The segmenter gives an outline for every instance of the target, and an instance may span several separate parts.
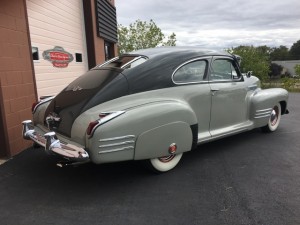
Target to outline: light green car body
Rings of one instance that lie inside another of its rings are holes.
[[[127,95],[97,105],[85,111],[76,118],[71,129],[71,138],[66,136],[56,133],[58,139],[64,142],[69,143],[84,149],[88,152],[90,161],[97,164],[133,160],[144,160],[164,157],[170,154],[170,146],[176,145],[176,154],[184,153],[193,149],[199,144],[258,128],[268,125],[273,108],[278,103],[281,107],[281,114],[285,114],[287,110],[288,92],[280,88],[261,90],[259,78],[243,75],[226,82],[214,81],[205,81],[189,84],[179,84],[173,87],[164,88]],[[35,129],[38,133],[44,134],[50,131],[44,124],[45,111],[51,100],[47,100],[38,107],[33,115],[33,121]],[[86,132],[87,124],[98,119],[100,112],[123,112],[119,116],[97,127],[90,137]]]
[[[261,117],[257,115],[260,110],[271,110],[276,103],[280,102],[283,108],[287,107],[288,91],[279,88],[262,90],[259,86],[259,80],[253,76],[249,78],[244,75],[242,82],[223,83],[221,84],[208,82],[190,86],[181,86],[135,94],[122,97],[99,105],[88,110],[79,116],[75,121],[72,128],[72,138],[67,138],[58,134],[59,139],[81,146],[89,150],[90,158],[94,163],[103,163],[130,160],[140,160],[161,157],[167,155],[170,144],[176,143],[178,147],[177,153],[186,152],[192,150],[193,138],[191,126],[198,125],[197,144],[202,143],[265,126],[269,120],[269,116]],[[92,138],[88,138],[86,134],[86,124],[97,119],[98,113],[102,111],[126,111],[122,115],[102,125],[97,129]],[[34,115],[34,123],[45,133],[50,131],[42,125],[45,111],[47,104],[43,104]],[[217,93],[211,93],[211,87],[219,89]]]

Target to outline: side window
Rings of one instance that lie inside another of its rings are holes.
[[[207,61],[203,60],[199,60],[199,61],[190,62],[190,63],[184,65],[175,72],[173,76],[173,81],[176,83],[184,83],[199,82],[204,80],[204,78],[206,70],[207,65]]]
[[[238,71],[237,73],[236,68],[232,61],[228,59],[217,59],[213,62],[212,67],[211,80],[231,80],[236,77],[238,76]]]

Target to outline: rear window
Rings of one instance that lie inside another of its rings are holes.
[[[111,67],[124,69],[128,69],[133,68],[141,64],[146,61],[147,61],[147,58],[145,56],[141,56],[125,55],[113,59],[104,63],[97,67]]]
[[[115,71],[107,70],[91,70],[89,71],[88,71],[83,75],[79,77],[72,82],[66,87],[64,91],[77,91],[89,89],[94,89],[104,85],[114,79],[119,73]]]

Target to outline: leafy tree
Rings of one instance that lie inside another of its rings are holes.
[[[272,49],[270,53],[270,59],[271,61],[282,60],[288,60],[289,58],[289,49],[285,46],[280,45],[282,46],[273,48]]]
[[[265,45],[264,46],[260,46],[256,47],[257,51],[258,51],[268,59],[270,58],[270,53],[272,52],[272,48],[269,47]]]
[[[300,58],[300,40],[298,40],[298,41],[294,43],[291,47],[289,52],[290,56],[290,59],[293,60],[299,60]]]
[[[149,22],[137,20],[132,24],[127,27],[120,24],[118,26],[118,44],[119,54],[136,50],[140,49],[151,48],[159,46],[176,46],[176,34],[174,33],[167,37],[167,39],[165,42],[165,36],[162,32],[160,28],[157,26],[153,20]]]
[[[300,76],[300,65],[298,64],[294,67],[296,75]]]
[[[267,55],[259,48],[257,48],[253,46],[238,46],[240,47],[233,48],[228,50],[230,53],[239,55],[242,59],[241,64],[241,69],[243,73],[245,73],[249,71],[253,71],[253,74],[258,77],[261,81],[265,80],[268,76],[270,70],[269,66],[268,55]]]

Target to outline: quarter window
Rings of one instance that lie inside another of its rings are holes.
[[[204,60],[197,60],[199,61],[194,61],[186,64],[181,67],[174,73],[173,77],[173,81],[176,83],[187,83],[200,82],[204,80],[205,72],[206,72],[207,62]]]
[[[212,67],[211,80],[231,80],[236,77],[238,77],[238,74],[234,64],[232,63],[234,62],[228,59],[216,59],[213,63]]]
[[[126,69],[130,69],[135,67],[147,61],[147,60],[148,59],[143,56],[138,56],[128,55],[124,55],[126,56],[121,56],[111,61],[109,61],[106,63],[102,64],[96,67],[112,67]]]

